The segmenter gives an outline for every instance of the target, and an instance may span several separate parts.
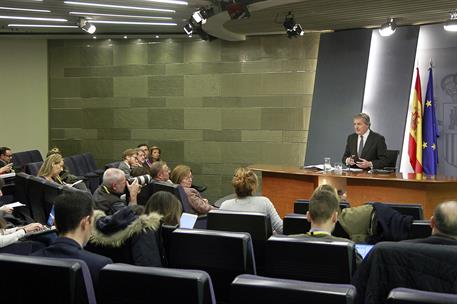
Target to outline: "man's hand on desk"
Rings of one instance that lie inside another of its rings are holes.
[[[372,168],[373,166],[372,162],[370,161],[364,160],[366,159],[359,158],[359,160],[354,164],[358,165],[356,166],[363,169],[369,168]]]

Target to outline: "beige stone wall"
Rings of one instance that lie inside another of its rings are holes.
[[[244,42],[173,40],[125,40],[83,41],[77,40],[49,41],[50,127],[50,144],[60,146],[67,155],[87,151],[92,153],[100,165],[118,159],[123,150],[143,142],[161,146],[163,159],[173,166],[181,162],[192,166],[196,183],[208,185],[207,197],[212,200],[232,192],[230,182],[234,168],[254,163],[301,165],[304,160],[319,41],[319,34],[308,34],[299,39],[288,39],[282,36],[254,37]]]
[[[15,152],[38,149],[42,153],[46,153],[48,148],[48,82],[47,41],[43,39],[16,39],[1,38],[0,43],[0,118],[3,128],[0,141],[0,146],[7,146]]]

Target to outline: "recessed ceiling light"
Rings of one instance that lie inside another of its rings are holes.
[[[23,20],[27,20],[42,21],[61,22],[67,22],[67,19],[55,18],[44,18],[32,17],[14,16],[0,16],[0,19],[4,19]]]
[[[100,7],[107,8],[116,9],[137,10],[151,11],[175,13],[176,12],[175,10],[167,9],[162,9],[145,7],[127,6],[120,5],[104,4],[97,3],[83,2],[68,1],[64,1],[65,4],[73,5],[86,6]]]
[[[151,16],[146,16],[130,15],[110,14],[97,13],[79,12],[69,12],[70,15],[74,15],[91,16],[100,16],[111,17],[130,18],[149,19],[169,20],[173,19],[171,18],[173,17]]]
[[[176,23],[166,22],[138,22],[120,21],[100,20],[94,20],[90,22],[92,23],[101,24],[111,24],[130,25],[145,25],[164,26],[174,26],[178,25]]]
[[[447,22],[443,26],[446,31],[455,32],[457,32],[457,10],[456,10],[452,12],[451,11],[450,17]]]
[[[6,10],[21,11],[38,12],[49,13],[52,11],[48,10],[33,9],[23,8],[7,7],[0,7],[0,10]]]
[[[379,30],[380,35],[384,37],[386,37],[390,36],[395,33],[397,26],[395,19],[391,18],[385,23],[383,24]]]
[[[159,38],[159,35],[155,35],[155,38]]]
[[[91,37],[94,39],[97,39],[97,37],[95,36]]]
[[[169,4],[184,5],[188,5],[188,2],[186,1],[170,0],[146,0],[144,1],[159,3]]]
[[[35,28],[33,27],[40,28],[78,28],[78,26],[74,25],[54,25],[36,24],[8,24],[8,27],[28,27]]]
[[[127,36],[123,36],[124,39],[127,39],[129,37]]]

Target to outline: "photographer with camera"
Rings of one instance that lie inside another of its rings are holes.
[[[140,185],[137,178],[132,179],[132,182],[128,182],[124,173],[122,170],[115,168],[110,168],[104,172],[102,185],[99,186],[93,194],[93,199],[95,204],[95,208],[104,211],[106,215],[110,215],[128,205],[137,205],[137,197],[140,187]],[[130,199],[128,203],[122,197],[126,190],[126,187],[130,195]]]

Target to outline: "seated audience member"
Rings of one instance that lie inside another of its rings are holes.
[[[260,212],[270,216],[273,231],[277,233],[282,233],[283,229],[283,222],[272,203],[267,197],[261,196],[254,196],[257,190],[258,184],[258,180],[257,176],[253,171],[246,168],[237,168],[235,172],[232,182],[237,197],[226,201],[221,204],[220,209],[225,210],[256,212]]]
[[[151,163],[153,163],[161,160],[160,155],[161,157],[161,151],[159,147],[155,146],[151,146],[150,150],[149,159]]]
[[[44,161],[38,172],[38,176],[39,176],[50,181],[52,181],[60,184],[64,184],[64,183],[61,179],[59,174],[63,171],[64,161],[62,155],[57,153],[53,153],[55,154],[50,154]]]
[[[191,188],[192,184],[192,175],[191,168],[187,166],[183,165],[179,165],[174,168],[171,174],[171,181],[182,186],[187,196],[189,203],[193,210],[197,214],[206,214],[211,210],[216,208],[209,204],[207,199],[203,198],[199,192],[195,189]]]
[[[134,205],[121,209],[108,217],[102,210],[95,210],[94,215],[94,229],[88,245],[88,249],[111,257],[117,263],[126,263],[141,266],[147,266],[162,267],[162,256],[159,238],[158,239],[157,232],[161,224],[161,217],[158,213],[152,212],[144,215],[144,206]]]
[[[158,161],[153,163],[150,170],[151,176],[155,181],[170,182],[171,184],[169,173],[170,175],[170,170],[166,162],[162,161]]]
[[[90,198],[82,193],[74,192],[66,192],[56,197],[54,206],[56,227],[59,234],[59,238],[55,240],[53,244],[32,254],[38,256],[60,258],[70,258],[83,260],[87,265],[90,271],[94,286],[97,286],[99,273],[102,268],[106,265],[112,263],[112,260],[106,257],[86,251],[84,248],[90,237],[92,232],[93,212],[93,204]]]
[[[168,192],[164,191],[158,191],[151,196],[146,204],[145,211],[146,215],[150,213],[155,212],[161,215],[164,224],[174,226],[179,224],[180,218],[182,213],[182,209],[181,202],[172,194]]]
[[[139,144],[137,147],[137,148],[142,150],[143,151],[145,155],[145,159],[143,164],[141,164],[145,167],[150,168],[152,164],[151,160],[150,159],[150,153],[149,146],[146,144]]]
[[[145,154],[143,150],[139,148],[136,148],[137,156],[137,167],[144,167],[145,160],[146,158]]]
[[[53,179],[53,181],[63,184],[72,184],[81,179],[70,173],[68,169],[66,168],[64,162],[62,168],[62,169],[58,176]],[[57,154],[61,156],[63,162],[63,155],[60,150],[59,148],[55,147],[48,151],[47,156],[46,154],[46,159],[52,155]],[[81,182],[81,183],[76,184],[74,187],[80,190],[87,191],[89,191],[86,186],[86,184]]]
[[[7,147],[1,147],[0,150],[0,174],[2,174],[14,172],[13,167],[12,159],[13,155],[11,149]]]
[[[402,242],[421,243],[431,244],[446,245],[457,245],[457,201],[448,201],[440,203],[436,208],[433,215],[430,221],[430,225],[432,229],[432,235],[426,238],[419,239],[406,240]]]
[[[339,198],[335,189],[331,191],[324,190],[317,187],[313,193],[309,205],[309,210],[306,215],[311,225],[310,231],[305,234],[295,235],[297,236],[309,238],[318,238],[323,240],[352,242],[352,241],[344,238],[336,237],[331,234],[335,227],[340,209],[339,204]],[[356,256],[357,264],[359,264],[362,260],[361,256],[357,253]],[[328,189],[327,186],[323,189]]]
[[[137,153],[136,149],[128,149],[123,152],[123,155],[122,160],[120,163],[118,168],[123,171],[126,177],[126,178],[130,178],[131,174],[131,171],[132,167],[136,167],[139,166],[137,158]]]
[[[104,172],[102,185],[101,185],[93,192],[93,199],[95,204],[95,208],[103,211],[108,215],[112,214],[126,206],[127,206],[127,202],[121,198],[125,191],[126,186],[128,188],[130,195],[129,205],[136,205],[137,201],[137,195],[139,191],[139,182],[135,179],[130,185],[127,181],[124,172],[116,168],[109,168]]]

